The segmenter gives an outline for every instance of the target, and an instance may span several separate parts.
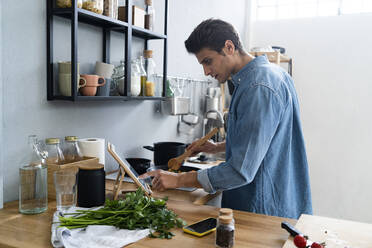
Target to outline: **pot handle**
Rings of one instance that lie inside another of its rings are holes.
[[[148,150],[153,151],[154,151],[154,147],[150,146],[144,146],[142,147]]]

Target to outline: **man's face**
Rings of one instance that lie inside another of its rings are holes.
[[[199,52],[195,54],[198,60],[198,61],[203,67],[205,75],[210,76],[214,78],[220,82],[218,83],[224,83],[229,77],[231,73],[232,64],[231,63],[231,59],[229,55],[223,52],[226,49],[222,49],[222,52],[220,53],[217,52],[208,48],[204,48]]]

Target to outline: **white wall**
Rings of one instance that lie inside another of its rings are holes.
[[[126,156],[135,156],[152,158],[153,154],[143,149],[142,145],[150,145],[154,142],[165,141],[182,141],[187,138],[178,136],[176,131],[177,117],[162,115],[154,112],[155,102],[150,101],[114,102],[64,102],[58,101],[50,102],[46,101],[46,1],[6,0],[2,3],[2,30],[4,35],[2,40],[3,52],[1,57],[3,64],[3,112],[2,140],[4,141],[3,152],[4,178],[4,202],[18,199],[18,169],[20,165],[22,155],[26,148],[28,134],[37,134],[40,138],[53,137],[63,137],[67,135],[77,135],[81,137],[103,137],[116,145],[119,151]],[[178,0],[169,2],[169,24],[168,73],[172,75],[194,77],[202,77],[202,69],[194,57],[186,53],[183,43],[194,27],[202,20],[212,17],[218,17],[228,20],[236,25],[239,31],[244,31],[245,0],[237,0],[232,4],[223,0]],[[95,61],[101,59],[101,46],[102,39],[99,29],[84,25],[79,25],[79,58],[82,73],[93,73]],[[55,61],[69,59],[69,40],[70,34],[68,22],[56,17],[55,28]],[[112,62],[119,62],[123,49],[123,41],[120,41],[120,35],[115,34],[112,38]],[[141,49],[141,44],[137,44],[134,49]],[[156,18],[162,18],[159,10]],[[112,163],[112,159],[105,162]]]
[[[251,32],[252,36],[252,46],[278,45],[286,48],[289,56],[293,57],[294,63],[294,78],[301,106],[303,126],[310,169],[314,214],[368,222],[372,222],[372,161],[371,157],[372,145],[372,110],[372,47],[372,14],[329,17],[261,22],[254,23]]]
[[[3,153],[3,145],[2,147],[3,141],[3,132],[2,134],[3,128],[3,111],[2,111],[0,113],[0,210],[3,206],[3,159],[2,161]],[[2,73],[2,19],[1,15],[2,11],[2,2],[0,1],[0,50],[0,97],[1,95],[0,104],[0,109],[2,110],[3,93]]]

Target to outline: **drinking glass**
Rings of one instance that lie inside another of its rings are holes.
[[[70,207],[74,207],[76,206],[77,198],[77,174],[74,172],[61,170],[59,171],[54,172],[54,183],[56,192],[57,210],[63,212],[67,211]]]

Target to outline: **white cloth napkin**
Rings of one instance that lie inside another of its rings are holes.
[[[80,228],[71,230],[64,227],[59,227],[59,217],[62,212],[56,211],[53,216],[53,223],[51,229],[51,240],[53,247],[58,248],[64,247],[69,248],[119,248],[139,240],[149,235],[150,229],[133,230],[121,229],[112,226],[102,225],[91,225],[86,228]],[[68,212],[72,213],[79,209],[88,209],[86,208],[70,208]]]

